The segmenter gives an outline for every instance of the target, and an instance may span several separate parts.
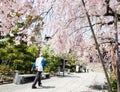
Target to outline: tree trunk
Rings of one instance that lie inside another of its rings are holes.
[[[119,44],[118,41],[118,37],[117,24],[117,18],[118,20],[116,13],[115,14],[115,24],[114,22],[115,26],[115,37],[116,51],[116,65],[117,79],[117,92],[120,92],[120,58],[118,44]]]

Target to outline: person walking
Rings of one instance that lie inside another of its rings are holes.
[[[37,71],[34,81],[32,85],[32,89],[38,88],[36,87],[36,83],[38,83],[38,86],[41,86],[42,82],[41,84],[42,74],[42,72],[44,68],[45,61],[44,60],[43,54],[39,54],[39,57],[37,58],[35,62],[35,66]]]

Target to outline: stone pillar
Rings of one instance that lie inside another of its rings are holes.
[[[58,69],[58,74],[60,77],[60,71],[61,71],[59,66]]]
[[[79,72],[79,65],[76,65],[76,72]]]
[[[19,71],[17,70],[14,71],[14,76],[13,83],[18,84],[18,81],[19,77],[18,79],[19,75]]]

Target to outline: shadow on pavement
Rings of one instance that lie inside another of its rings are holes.
[[[96,90],[107,90],[108,88],[108,86],[104,84],[105,85],[99,85],[95,84],[97,85],[93,85],[88,88],[90,88]]]
[[[42,86],[37,89],[45,88],[46,89],[55,88],[55,86]]]
[[[72,78],[82,78],[79,76],[75,76],[72,74],[68,74],[70,75],[63,75],[65,76],[61,75],[56,77],[61,78],[67,78],[65,77]]]
[[[73,76],[69,75],[65,77],[76,78],[82,78],[79,76]]]

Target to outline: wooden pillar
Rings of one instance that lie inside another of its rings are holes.
[[[110,45],[111,57],[111,61],[112,67],[113,73],[112,71],[114,79],[116,79],[116,75],[115,62],[115,55],[113,45],[111,41]]]

